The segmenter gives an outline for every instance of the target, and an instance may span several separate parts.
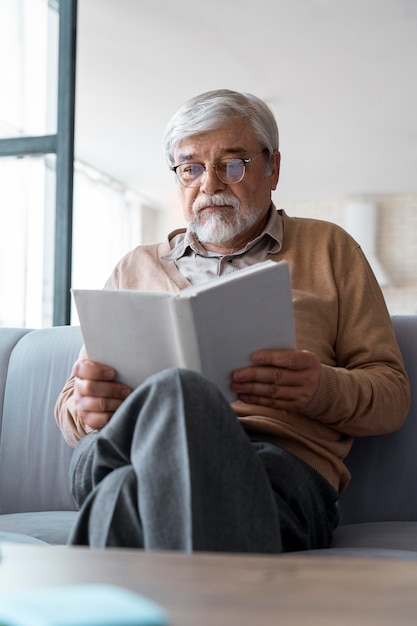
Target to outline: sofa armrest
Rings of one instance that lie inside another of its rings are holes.
[[[21,512],[76,509],[68,487],[68,471],[72,450],[64,441],[54,419],[54,405],[83,343],[79,327],[64,326],[31,331],[24,334],[16,344],[10,355],[4,392],[3,417],[0,441],[0,514]]]

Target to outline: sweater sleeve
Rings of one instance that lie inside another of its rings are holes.
[[[315,398],[303,414],[328,425],[341,432],[354,437],[389,433],[400,427],[405,419],[409,406],[410,399],[407,375],[400,368],[396,369],[385,365],[370,367],[354,371],[343,368],[338,368],[322,365],[320,386]]]
[[[72,375],[66,383],[59,396],[55,406],[55,418],[65,440],[71,447],[75,447],[79,440],[87,434],[94,431],[90,427],[85,424],[77,417],[77,413],[73,396],[75,379]],[[87,358],[84,346],[80,353],[79,358]]]
[[[340,278],[339,291],[339,313],[334,345],[334,363],[322,361],[320,386],[315,398],[303,414],[330,426],[334,429],[349,436],[367,436],[392,432],[401,426],[407,414],[410,401],[409,382],[388,311],[381,290],[361,249],[357,248],[351,258],[348,269]]]

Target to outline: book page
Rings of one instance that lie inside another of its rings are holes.
[[[173,334],[176,328],[172,324],[171,300],[176,298],[176,294],[161,292],[140,292],[132,290],[73,290],[84,341],[89,359],[111,366],[115,369],[119,380],[134,388],[144,381],[148,376],[164,369],[178,365],[177,343]]]
[[[253,365],[250,356],[255,350],[265,348],[288,349],[295,348],[295,337],[292,300],[288,263],[268,261],[228,275],[226,279],[213,280],[206,290],[203,285],[196,289],[190,288],[180,292],[179,297],[190,295],[196,333],[199,338],[200,354],[203,373],[218,386],[228,400],[232,401],[237,398],[230,390],[231,373],[236,368]]]

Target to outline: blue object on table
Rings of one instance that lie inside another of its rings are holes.
[[[78,585],[53,586],[0,594],[0,626],[168,626],[167,614],[159,605],[135,592],[116,586],[104,584],[76,584]]]

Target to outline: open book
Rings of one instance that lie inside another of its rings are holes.
[[[182,367],[198,371],[214,382],[230,402],[236,398],[230,388],[231,374],[234,369],[254,364],[249,357],[253,351],[264,348],[291,349],[295,347],[295,338],[290,280],[287,262],[265,261],[194,287],[189,287],[178,293],[129,290],[73,290],[88,359],[114,367],[119,380],[134,388],[152,374],[170,367]]]

